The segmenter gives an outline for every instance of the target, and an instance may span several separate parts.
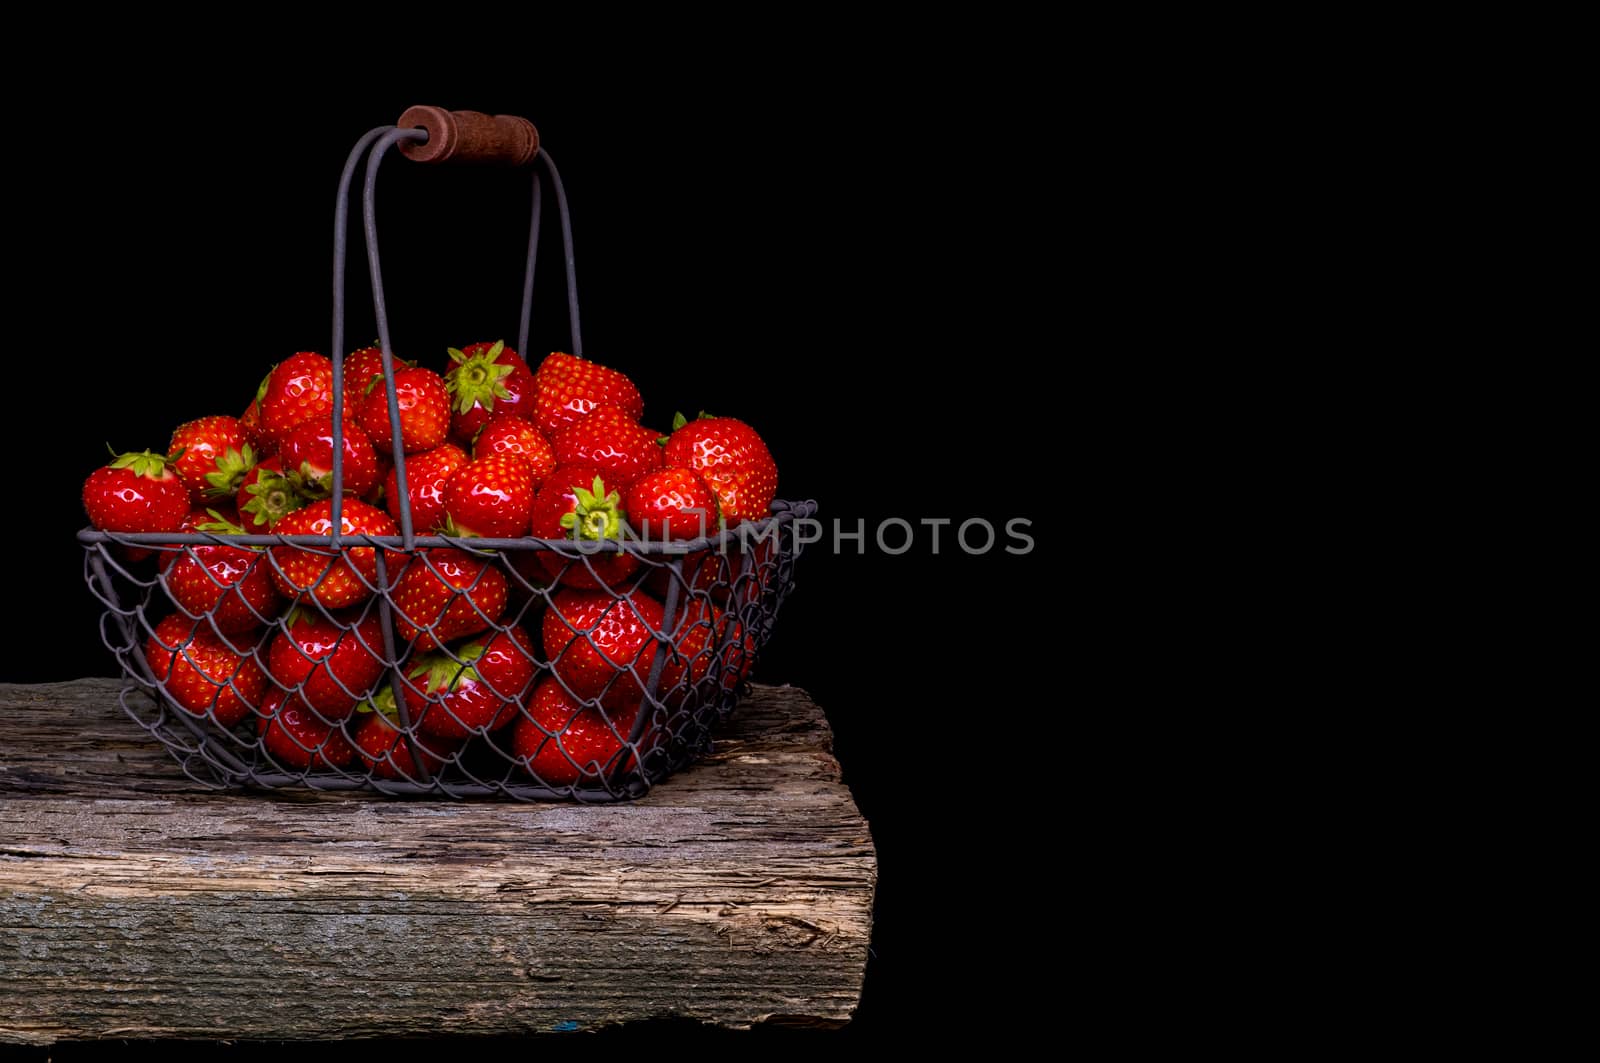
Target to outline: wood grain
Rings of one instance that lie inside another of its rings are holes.
[[[762,687],[738,709],[711,758],[630,805],[597,806],[400,800],[298,791],[217,792],[196,784],[116,706],[116,680],[96,679],[41,686],[0,685],[0,1042],[40,1043],[105,1037],[298,1039],[517,1034],[677,1016],[735,1028],[771,1021],[842,1025],[860,1000],[877,863],[867,826],[842,782],[823,713],[799,689]]]

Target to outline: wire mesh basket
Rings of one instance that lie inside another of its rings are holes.
[[[364,159],[363,221],[391,426],[401,424],[377,240],[374,188],[381,161],[397,144],[418,161],[478,161],[532,166],[532,212],[518,349],[526,351],[545,179],[551,185],[561,226],[573,355],[582,356],[570,219],[559,173],[524,119],[413,107],[396,126],[378,127],[359,139],[341,174],[335,213],[332,418],[335,436],[328,534],[114,533],[83,529],[86,582],[102,604],[101,636],[124,670],[121,707],[175,756],[187,774],[208,785],[367,790],[398,795],[606,801],[636,797],[708,751],[713,730],[733,710],[793,581],[793,565],[804,543],[796,522],[814,512],[814,503],[773,502],[771,516],[683,541],[625,535],[607,539],[475,538],[415,533],[398,427],[391,438],[400,509],[396,536],[353,531],[342,479],[344,309],[350,189]]]

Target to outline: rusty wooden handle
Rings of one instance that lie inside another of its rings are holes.
[[[507,115],[488,115],[473,111],[452,111],[430,106],[412,106],[403,113],[397,123],[400,128],[422,128],[428,132],[427,142],[406,141],[400,144],[401,153],[413,161],[432,163],[479,163],[521,166],[531,163],[537,154],[539,146],[538,132],[531,122],[522,117]]]

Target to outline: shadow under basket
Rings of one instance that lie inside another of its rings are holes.
[[[795,523],[815,512],[814,502],[777,502],[769,518],[691,541],[483,539],[383,536],[238,535],[80,532],[88,586],[105,607],[99,627],[125,676],[120,699],[125,712],[173,753],[187,774],[206,785],[361,790],[389,794],[601,802],[638,797],[709,750],[713,729],[733,711],[793,581],[793,565],[804,543]],[[322,571],[294,600],[253,601],[244,588],[274,583],[288,561],[301,574],[309,557]],[[175,576],[212,580],[206,609],[190,611],[194,593],[173,594]],[[218,551],[231,551],[226,580],[212,576]],[[447,589],[419,596],[417,585]],[[339,601],[321,592],[342,586]]]

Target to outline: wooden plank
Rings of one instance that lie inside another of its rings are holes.
[[[96,679],[40,686],[0,685],[0,1042],[40,1043],[104,1037],[305,1039],[506,1034],[590,1028],[648,1018],[683,1017],[734,1028],[768,1021],[844,1024],[860,1000],[877,864],[868,829],[841,779],[825,717],[799,689],[760,687],[737,711],[711,758],[630,805],[598,806],[399,800],[295,791],[254,794],[208,790],[195,783],[116,706],[116,680]]]

